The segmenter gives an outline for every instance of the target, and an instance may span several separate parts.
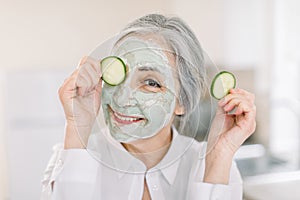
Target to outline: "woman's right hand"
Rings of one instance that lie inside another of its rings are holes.
[[[99,112],[101,101],[102,81],[101,77],[100,62],[93,59],[93,58],[87,56],[82,58],[76,70],[66,79],[62,85],[59,90],[59,96],[64,110],[66,121],[66,128],[64,144],[64,149],[75,148],[85,148],[88,140],[89,135],[94,124],[96,118]]]

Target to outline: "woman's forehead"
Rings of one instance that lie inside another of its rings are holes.
[[[168,66],[173,68],[175,65],[175,59],[174,55],[166,46],[165,41],[160,38],[152,36],[147,35],[143,36],[131,35],[124,38],[117,43],[114,48],[112,53],[117,56],[123,58],[127,64],[136,67],[136,65],[151,65],[151,64],[159,66]]]
[[[118,46],[124,42],[134,40],[138,40],[145,43],[151,44],[162,50],[170,51],[171,49],[168,43],[163,36],[158,33],[131,33],[121,37],[121,38],[116,44],[116,46]]]

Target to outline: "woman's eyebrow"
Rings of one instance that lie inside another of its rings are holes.
[[[141,66],[143,67],[139,67],[138,70],[139,71],[153,71],[157,72],[162,73],[157,67],[151,66]]]

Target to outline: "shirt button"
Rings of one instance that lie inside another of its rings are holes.
[[[157,191],[158,189],[157,185],[153,185],[152,188],[153,191]]]
[[[62,159],[59,159],[57,162],[57,166],[60,167],[62,167],[63,163]]]

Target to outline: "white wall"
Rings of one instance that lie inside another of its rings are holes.
[[[73,66],[77,64],[77,60],[83,55],[87,54],[99,43],[116,33],[128,22],[139,16],[143,15],[150,12],[163,12],[167,10],[166,1],[154,0],[149,1],[129,0],[124,1],[114,0],[91,0],[87,1],[81,0],[66,0],[62,1],[56,0],[49,1],[29,0],[28,1],[16,0],[9,1],[1,0],[0,5],[0,22],[1,26],[0,51],[1,58],[0,63],[1,68],[14,68],[27,67],[32,68]]]
[[[265,54],[264,50],[267,48],[264,34],[268,31],[266,28],[267,9],[265,5],[267,1],[255,0],[250,1],[232,0],[221,1],[217,0],[187,0],[183,1],[179,0],[175,0],[174,8],[174,12],[185,19],[195,31],[204,48],[212,58],[217,65],[225,65],[227,68],[236,69],[256,68],[264,60]]]
[[[271,90],[272,104],[272,114],[271,123],[272,137],[273,139],[270,145],[272,152],[284,152],[288,154],[295,151],[294,156],[300,158],[299,148],[300,146],[300,97],[300,92],[299,88],[300,84],[300,23],[300,14],[299,16],[300,1],[296,0],[277,0],[274,9],[276,13],[275,18],[274,30],[275,34],[274,41],[274,63],[272,71],[272,80],[273,86]]]
[[[4,199],[5,196],[7,196],[8,190],[7,179],[8,181],[7,172],[7,160],[6,147],[7,147],[5,138],[3,132],[4,134],[4,117],[3,112],[1,112],[4,108],[3,107],[4,105],[3,98],[0,98],[0,141],[0,200]],[[0,72],[0,85],[2,86],[5,81],[5,79],[4,74]],[[3,97],[4,93],[3,89],[4,88],[0,87],[0,97]]]

